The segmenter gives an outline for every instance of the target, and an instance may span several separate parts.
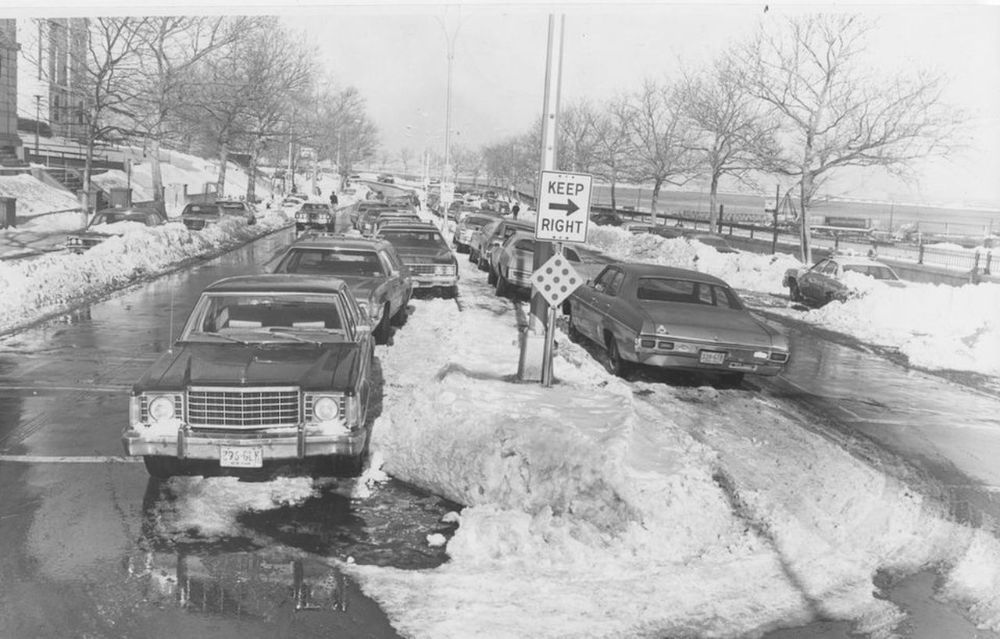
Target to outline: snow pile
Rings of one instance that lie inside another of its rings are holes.
[[[257,225],[248,226],[241,219],[228,219],[200,231],[190,231],[177,221],[157,227],[130,225],[123,235],[108,239],[82,254],[59,253],[25,261],[0,262],[0,289],[5,293],[0,299],[0,331],[7,331],[54,313],[63,312],[72,306],[122,287],[141,278],[155,276],[186,260],[217,254],[287,225],[287,219],[279,213],[259,216]]]
[[[130,188],[132,192],[132,202],[152,201],[154,199],[151,184],[147,185],[143,185],[132,179],[123,171],[112,169],[104,172],[93,175],[91,179],[93,184],[105,191],[108,191],[113,188]]]
[[[80,203],[69,191],[48,185],[32,176],[27,174],[22,174],[11,176],[0,176],[0,196],[16,198],[16,213],[19,218],[25,218],[53,212],[79,208]],[[76,216],[78,225],[80,217]]]
[[[994,538],[950,521],[943,506],[802,426],[803,418],[761,396],[735,391],[636,384],[630,386],[610,376],[585,351],[560,335],[552,389],[511,382],[517,367],[515,318],[506,301],[483,295],[463,296],[464,313],[444,299],[422,303],[392,347],[378,347],[386,388],[382,414],[375,423],[373,447],[390,475],[465,504],[458,530],[447,546],[450,562],[432,570],[407,571],[370,565],[343,565],[384,608],[400,634],[412,637],[470,637],[745,636],[822,617],[853,620],[856,631],[888,634],[906,617],[902,610],[874,594],[873,576],[880,570],[908,573],[929,566],[943,566],[948,580],[943,595],[969,606],[973,616],[987,626],[1000,627],[1000,548]]]

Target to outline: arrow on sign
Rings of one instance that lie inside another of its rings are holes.
[[[552,210],[559,210],[566,211],[566,215],[568,216],[575,212],[579,210],[579,208],[572,200],[568,199],[566,204],[551,203],[548,207]]]

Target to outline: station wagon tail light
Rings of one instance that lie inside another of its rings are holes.
[[[782,363],[787,362],[789,358],[789,354],[786,352],[772,352],[769,359],[776,362]]]
[[[675,346],[673,342],[659,341],[657,344],[657,348],[664,350],[673,350]]]
[[[656,344],[656,339],[639,339],[639,345],[644,348],[655,348]]]

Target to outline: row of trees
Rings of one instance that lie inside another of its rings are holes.
[[[764,176],[780,178],[798,198],[804,259],[811,261],[807,209],[818,188],[840,168],[877,166],[900,175],[910,174],[915,160],[948,153],[957,143],[965,117],[942,99],[945,79],[915,69],[896,70],[890,78],[873,75],[864,57],[866,42],[875,26],[855,15],[817,15],[791,17],[777,32],[762,28],[748,40],[735,44],[704,69],[684,69],[671,80],[647,80],[642,87],[597,105],[583,100],[563,107],[559,115],[558,170],[592,173],[611,185],[612,206],[616,206],[615,185],[622,182],[652,184],[654,212],[662,186],[680,186],[695,178],[709,185],[711,220],[716,223],[718,188],[724,179],[753,186]],[[484,146],[474,161],[492,182],[509,186],[534,183],[538,171],[541,121],[527,133]]]
[[[367,115],[364,98],[352,87],[342,88],[322,76],[315,52],[271,17],[189,17],[157,16],[87,19],[86,60],[73,62],[79,71],[70,87],[73,103],[81,103],[82,141],[86,148],[84,187],[89,190],[95,144],[106,141],[140,144],[151,152],[154,194],[162,198],[162,176],[158,157],[161,145],[179,146],[220,159],[218,190],[224,194],[227,159],[235,152],[247,157],[250,176],[246,197],[253,200],[258,166],[263,160],[280,161],[287,149],[293,172],[299,156],[296,147],[312,147],[316,160],[337,159],[345,175],[354,163],[370,157],[377,147],[377,128]]]

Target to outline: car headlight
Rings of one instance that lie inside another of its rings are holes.
[[[154,396],[149,402],[148,407],[148,414],[151,421],[163,421],[175,418],[175,404],[173,396]]]
[[[323,396],[315,399],[313,406],[313,416],[317,422],[333,421],[339,414],[339,403],[334,397]]]
[[[330,216],[327,214],[319,214],[317,217],[317,221],[321,223],[328,223],[330,220]]]
[[[308,215],[306,214],[299,214],[297,213],[294,218],[298,221],[308,221]]]

